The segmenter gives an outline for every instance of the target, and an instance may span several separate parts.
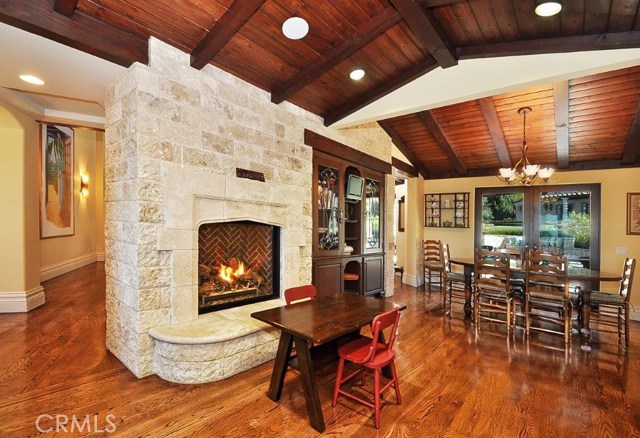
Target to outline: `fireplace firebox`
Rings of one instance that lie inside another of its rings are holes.
[[[275,298],[279,296],[280,279],[279,275],[280,227],[248,221],[238,221],[236,222],[214,223],[201,224],[198,233],[198,298],[200,314],[223,309]]]

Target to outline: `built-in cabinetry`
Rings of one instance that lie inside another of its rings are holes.
[[[363,295],[374,295],[383,292],[384,261],[383,238],[384,175],[357,164],[315,151],[314,156],[313,187],[313,281],[320,295],[332,294],[337,292],[352,293]]]
[[[425,227],[463,228],[469,228],[469,192],[463,192],[461,193],[443,193],[425,194]]]

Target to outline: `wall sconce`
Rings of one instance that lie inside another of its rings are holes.
[[[89,195],[89,176],[84,171],[80,176],[80,193],[82,198],[87,198]]]

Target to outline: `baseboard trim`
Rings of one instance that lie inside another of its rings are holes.
[[[419,276],[404,274],[403,279],[403,284],[407,284],[414,287],[418,287],[422,285],[422,284],[421,280]]]
[[[13,292],[0,292],[0,313],[22,313],[27,312],[45,303],[45,296],[43,286],[39,286],[28,291],[22,292],[23,291]]]
[[[629,316],[630,320],[639,321],[640,321],[640,308],[637,308],[631,307]]]
[[[85,255],[67,260],[63,262],[41,268],[40,273],[40,278],[41,282],[45,281],[58,276],[72,271],[100,260],[98,252]],[[100,253],[102,256],[102,262],[104,259],[104,253]]]
[[[105,260],[105,253],[103,252],[97,252],[96,255],[96,261],[99,262],[104,262]]]

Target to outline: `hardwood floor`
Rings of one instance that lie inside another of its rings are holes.
[[[462,318],[462,306],[455,307],[452,317],[443,316],[440,292],[423,292],[397,282],[395,299],[409,307],[402,313],[397,342],[397,364],[403,403],[397,406],[393,391],[385,392],[380,431],[375,431],[372,410],[341,397],[336,408],[330,406],[337,364],[318,370],[318,383],[328,436],[497,436],[640,436],[640,327],[633,322],[629,351],[619,350],[613,334],[594,335],[593,353],[582,353],[576,338],[569,353],[546,346],[562,347],[562,337],[535,333],[530,343],[524,342],[521,328],[508,340],[501,327],[485,325],[477,336],[471,322]],[[104,272],[102,264],[95,264],[46,282],[47,305],[26,314],[2,314],[0,323],[0,436],[36,436],[36,419],[45,413],[39,424],[42,429],[54,427],[56,414],[81,419],[90,414],[92,431],[108,429],[113,422],[120,436],[318,436],[309,426],[301,385],[295,372],[288,372],[280,404],[266,397],[273,361],[221,382],[199,385],[176,385],[152,376],[138,380],[105,349]],[[79,436],[89,433],[86,425]]]

